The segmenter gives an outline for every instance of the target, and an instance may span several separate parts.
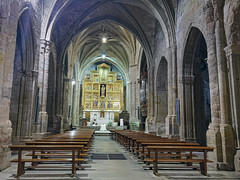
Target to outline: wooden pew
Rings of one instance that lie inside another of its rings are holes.
[[[16,162],[18,163],[18,167],[16,177],[18,177],[26,172],[24,171],[25,165],[25,163],[28,162],[32,162],[35,166],[30,167],[32,168],[36,168],[38,162],[46,162],[50,163],[63,162],[65,163],[70,162],[72,163],[72,174],[70,175],[74,176],[76,172],[76,163],[84,161],[84,159],[79,158],[80,156],[80,152],[84,146],[82,145],[43,145],[45,146],[39,145],[11,145],[10,148],[13,151],[18,151],[18,158],[11,161],[12,162]],[[38,150],[42,151],[53,150],[60,150],[62,151],[71,150],[72,154],[72,156],[71,158],[53,159],[38,159],[35,155],[35,151],[39,151]],[[32,158],[30,159],[23,159],[22,156],[22,151],[32,151]],[[75,157],[75,151],[78,151],[78,158]]]
[[[158,175],[158,163],[177,163],[175,162],[182,163],[191,163],[189,164],[195,163],[199,163],[200,165],[200,172],[205,175],[209,175],[207,173],[207,162],[212,162],[207,159],[207,153],[208,151],[212,151],[215,149],[212,147],[190,146],[187,146],[181,145],[183,146],[147,146],[148,152],[149,150],[148,154],[151,154],[151,152],[154,152],[154,157],[152,158],[147,158],[148,163],[149,162],[153,162],[154,163],[153,172],[156,175]],[[169,153],[173,153],[174,152],[185,152],[189,153],[189,156],[186,158],[180,156],[180,158],[171,158],[171,154],[169,157],[168,154]],[[192,153],[194,152],[203,152],[203,158],[194,158],[193,154]],[[166,155],[167,156],[162,157],[158,155],[159,152],[164,153],[162,152],[167,152]]]

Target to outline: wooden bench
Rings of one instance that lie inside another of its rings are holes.
[[[162,162],[167,163],[177,162],[178,163],[188,163],[188,165],[191,165],[193,163],[199,163],[200,165],[200,172],[205,175],[209,175],[207,173],[207,162],[212,162],[207,159],[207,152],[209,151],[213,151],[214,148],[212,147],[191,146],[186,146],[182,145],[184,146],[147,146],[148,152],[149,150],[148,154],[151,154],[151,152],[154,152],[154,157],[152,158],[147,158],[147,162],[153,162],[154,166],[153,167],[153,173],[156,175],[158,175],[158,163]],[[172,158],[166,154],[165,158],[158,155],[159,152],[163,153],[164,152],[169,152],[170,154],[174,152],[182,152],[189,153],[189,156],[186,158],[180,156],[180,158]],[[193,158],[193,152],[203,152],[203,158]]]
[[[72,164],[72,174],[70,175],[74,176],[76,172],[76,163],[78,163],[84,161],[84,159],[79,158],[80,156],[80,152],[84,146],[82,145],[43,145],[45,146],[39,145],[11,145],[10,148],[13,151],[18,151],[18,158],[11,161],[12,162],[16,162],[18,163],[18,167],[16,177],[18,177],[26,172],[24,171],[25,167],[25,163],[28,162],[32,162],[32,164],[31,168],[36,168],[38,162],[48,162],[52,163],[59,162],[64,162],[62,163],[71,162]],[[35,155],[35,151],[39,151],[38,150],[42,151],[53,150],[59,150],[64,151],[71,150],[72,152],[72,157],[70,158],[64,158],[44,159],[38,159],[38,156]],[[22,156],[22,151],[32,151],[32,158],[30,159],[23,159]],[[78,158],[76,158],[76,156],[75,151],[79,152],[77,154]]]
[[[147,155],[149,158],[150,154],[150,151],[145,147],[150,146],[199,146],[199,143],[188,143],[184,141],[180,141],[164,142],[150,142],[152,141],[148,142],[144,141],[140,143],[140,145],[142,148],[140,152],[141,152],[141,158],[140,156],[141,161],[144,161],[144,159]],[[179,156],[178,154],[177,156]],[[183,156],[185,156],[184,154]],[[149,153],[146,153],[147,152]]]

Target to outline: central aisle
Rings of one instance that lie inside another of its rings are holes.
[[[142,166],[143,165],[138,164],[137,160],[134,160],[132,156],[125,152],[123,148],[116,142],[110,139],[110,136],[95,136],[94,142],[93,143],[91,152],[94,156],[90,156],[90,160],[88,164],[86,164],[91,166],[91,168],[86,168],[84,173],[88,174],[88,175],[87,179],[100,180],[150,180],[159,179],[159,176],[158,178],[154,177],[154,176],[151,171],[145,171]],[[111,156],[116,157],[117,154],[117,158],[123,156],[127,159],[123,160],[111,160]],[[108,159],[106,160],[102,160],[101,158]]]

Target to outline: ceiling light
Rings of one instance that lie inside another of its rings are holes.
[[[107,42],[107,38],[105,37],[102,38],[102,43],[106,43]]]
[[[101,57],[103,58],[101,59],[105,59],[106,58],[106,54],[104,53],[103,52]]]

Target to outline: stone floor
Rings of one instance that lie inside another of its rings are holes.
[[[215,168],[208,167],[209,176],[208,177],[201,175],[198,171],[188,170],[159,170],[162,176],[158,176],[153,175],[152,170],[144,170],[143,164],[139,164],[136,158],[131,154],[126,151],[116,142],[111,140],[109,136],[96,136],[93,144],[91,153],[100,154],[123,154],[127,160],[99,160],[91,159],[91,155],[89,158],[89,162],[85,165],[88,167],[84,170],[78,170],[75,177],[70,176],[71,169],[46,169],[26,170],[25,174],[19,177],[18,179],[25,180],[38,180],[42,179],[51,180],[61,180],[65,179],[80,180],[150,180],[185,179],[224,179],[222,180],[231,179],[240,179],[240,173],[235,172],[223,171],[218,171],[213,169]],[[13,162],[11,167],[1,172],[0,173],[0,180],[13,180],[17,169],[17,164]],[[15,154],[11,157],[14,158]],[[66,167],[65,163],[63,166]],[[69,168],[71,165],[69,163]]]

